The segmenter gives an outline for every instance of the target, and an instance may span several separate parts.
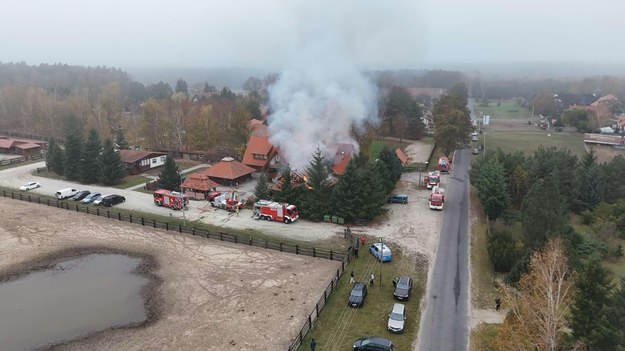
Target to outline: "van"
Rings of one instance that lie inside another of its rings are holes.
[[[403,194],[396,194],[391,196],[390,196],[387,201],[390,203],[398,203],[407,204],[408,200],[408,196]]]
[[[55,193],[55,197],[60,200],[66,199],[72,197],[78,193],[78,190],[73,188],[66,188],[60,190]]]

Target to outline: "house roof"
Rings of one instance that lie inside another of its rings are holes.
[[[0,139],[0,148],[4,148],[6,149],[10,148],[14,145],[15,141],[10,139]]]
[[[20,138],[10,137],[4,136],[0,136],[0,140],[10,140],[21,143],[28,143],[42,145],[47,145],[48,143],[47,141],[41,140],[32,139]]]
[[[619,99],[614,96],[615,95],[609,94],[600,98],[596,101],[591,104],[591,105],[596,106],[603,103],[607,103],[611,101],[615,101]]]
[[[233,180],[255,172],[256,170],[253,168],[245,165],[231,158],[224,158],[219,162],[211,167],[204,170],[198,173],[206,175],[210,177],[217,178]]]
[[[248,127],[251,131],[252,135],[261,136],[267,136],[269,135],[268,130],[268,128],[266,124],[265,125],[263,120],[253,119],[248,123]]]
[[[269,142],[269,138],[266,136],[258,136],[252,135],[248,142],[242,162],[243,164],[254,167],[263,167],[267,165],[270,161],[270,154],[274,148],[272,144]],[[255,159],[254,154],[266,156],[266,159]]]
[[[213,181],[206,175],[199,172],[198,173],[194,173],[188,176],[182,184],[181,186],[184,188],[202,191],[208,191],[215,188],[220,185]]]
[[[150,158],[157,156],[162,156],[167,155],[163,152],[159,152],[140,150],[119,150],[120,159],[125,163],[133,163],[143,159]]]
[[[406,165],[407,164],[409,160],[409,156],[405,153],[399,148],[398,147],[395,151],[395,154],[402,164],[402,165]]]
[[[332,172],[338,175],[342,175],[353,154],[355,149],[353,144],[337,144],[337,150],[333,162],[332,168]]]
[[[41,146],[41,145],[30,143],[16,143],[15,146],[17,148],[25,150],[25,149],[29,149],[40,148]]]

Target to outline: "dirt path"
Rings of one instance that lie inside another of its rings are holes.
[[[4,215],[0,227],[0,271],[57,251],[74,247],[93,246],[124,250],[154,257],[158,264],[156,275],[163,281],[157,292],[160,297],[160,319],[144,328],[104,332],[87,340],[63,346],[62,350],[269,350],[286,349],[312,309],[340,263],[225,243],[141,227],[87,215],[29,203],[0,198],[0,212]]]

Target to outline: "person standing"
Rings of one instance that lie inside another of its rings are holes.
[[[312,338],[310,344],[310,349],[311,351],[315,351],[316,346],[316,342],[314,338]]]
[[[496,303],[496,311],[499,311],[501,306],[501,300],[498,296],[495,301]]]
[[[359,250],[358,246],[356,245],[354,249],[354,257],[357,258],[358,258],[358,254]]]
[[[375,285],[374,284],[374,275],[372,272],[369,278],[370,287],[371,286]]]
[[[350,284],[356,283],[355,282],[354,276],[355,276],[353,271],[351,271],[350,276]]]

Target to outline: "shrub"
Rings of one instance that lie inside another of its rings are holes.
[[[522,255],[522,248],[521,243],[514,238],[510,233],[506,231],[495,232],[488,245],[488,250],[491,261],[493,263],[495,271],[500,272],[509,272],[512,268]]]

